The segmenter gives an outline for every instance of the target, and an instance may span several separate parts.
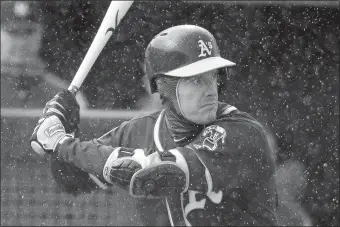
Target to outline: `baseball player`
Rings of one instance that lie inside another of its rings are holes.
[[[51,171],[58,185],[69,193],[76,194],[84,192],[88,194],[99,187],[104,188],[111,185],[118,186],[128,191],[131,195],[139,198],[141,216],[144,220],[144,225],[194,226],[199,225],[276,225],[276,213],[277,199],[274,175],[275,163],[272,150],[263,127],[254,118],[232,106],[218,101],[219,84],[228,73],[228,68],[236,64],[221,57],[216,41],[212,34],[202,27],[191,25],[180,25],[164,30],[154,37],[146,49],[145,58],[145,68],[152,92],[159,92],[164,110],[127,121],[97,139],[89,141],[80,141],[77,137],[79,118],[79,107],[73,95],[67,91],[60,92],[46,104],[43,114],[36,127],[31,138],[31,146],[44,152],[51,154]],[[155,215],[162,217],[167,216],[162,223],[155,222]],[[147,212],[154,207],[156,202],[158,205],[152,216]]]

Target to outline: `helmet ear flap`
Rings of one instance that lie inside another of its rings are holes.
[[[162,74],[158,74],[156,75],[149,80],[150,87],[151,93],[152,94],[158,92],[159,92],[158,89],[157,85],[157,81]]]

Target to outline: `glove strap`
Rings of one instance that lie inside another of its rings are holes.
[[[158,153],[160,157],[161,160],[164,161],[169,161],[176,162],[176,156],[170,152],[166,150],[167,151],[158,151]]]
[[[60,138],[60,139],[56,144],[53,150],[53,153],[57,151],[58,151],[59,148],[67,139],[74,138],[73,135],[67,134],[64,135],[64,136]]]

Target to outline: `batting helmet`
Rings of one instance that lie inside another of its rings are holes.
[[[165,75],[175,77],[189,77],[216,69],[235,66],[236,64],[221,57],[219,51],[215,38],[209,31],[201,27],[193,25],[179,25],[166,29],[155,36],[148,45],[145,52],[145,72],[150,84],[151,93],[157,92],[157,87],[155,81],[155,77],[159,75]]]

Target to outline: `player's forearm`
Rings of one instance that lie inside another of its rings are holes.
[[[83,193],[90,193],[98,188],[94,181],[90,177],[88,173],[79,169],[72,164],[67,163],[59,159],[56,154],[51,156],[50,163],[50,167],[51,173],[56,183],[58,188],[70,194],[77,195]]]
[[[57,153],[59,159],[65,162],[73,165],[81,169],[86,172],[94,174],[98,176],[102,175],[104,165],[110,155],[114,149],[113,147],[100,144],[95,141],[97,140],[87,141],[81,141],[76,138],[67,138],[58,148]]]

